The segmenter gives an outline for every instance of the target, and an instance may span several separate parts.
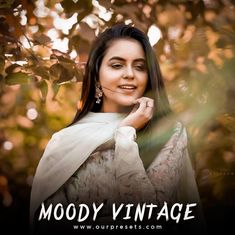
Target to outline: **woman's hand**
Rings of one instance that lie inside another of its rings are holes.
[[[154,100],[150,98],[146,97],[142,97],[134,101],[134,105],[135,104],[132,111],[131,112],[127,117],[123,119],[119,126],[131,126],[138,130],[145,126],[149,121],[152,118],[154,109]]]

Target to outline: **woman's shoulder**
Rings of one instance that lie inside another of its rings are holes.
[[[71,126],[63,128],[53,133],[52,133],[47,145],[47,149],[53,147],[57,147],[63,144],[66,144],[63,142],[68,142],[75,138],[77,134],[79,131],[79,125],[73,125],[75,126]]]
[[[58,138],[65,135],[70,135],[77,132],[79,128],[80,130],[81,126],[82,123],[78,122],[74,124],[73,125],[62,128],[54,132],[51,136],[51,138],[56,139],[54,138]]]

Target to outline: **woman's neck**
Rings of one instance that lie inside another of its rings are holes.
[[[130,113],[133,108],[133,106],[128,106],[114,107],[110,105],[111,106],[106,105],[102,105],[100,112],[107,113],[117,113],[126,114]]]

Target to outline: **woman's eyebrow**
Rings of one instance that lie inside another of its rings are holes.
[[[114,60],[125,61],[125,59],[121,57],[115,56],[113,57],[112,57],[108,60],[110,61]],[[140,62],[145,62],[145,58],[138,58],[134,60],[135,62],[142,61]]]

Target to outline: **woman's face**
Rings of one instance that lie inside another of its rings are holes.
[[[101,87],[103,91],[103,102],[101,110],[103,112],[128,112],[133,105],[133,101],[143,96],[144,92],[145,92],[148,80],[148,75],[146,65],[145,55],[143,49],[141,45],[138,41],[131,39],[118,39],[111,42],[102,61],[99,72],[99,80]]]

